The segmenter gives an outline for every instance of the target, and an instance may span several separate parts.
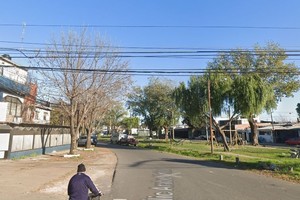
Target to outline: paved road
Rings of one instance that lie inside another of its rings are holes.
[[[101,199],[120,200],[209,200],[220,200],[224,199],[237,200],[292,200],[300,198],[300,185],[260,175],[255,174],[251,172],[226,167],[218,164],[196,160],[181,156],[130,147],[114,145],[107,145],[106,147],[112,150],[118,157],[118,162],[111,193],[106,195]]]

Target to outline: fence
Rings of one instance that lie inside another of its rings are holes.
[[[70,134],[69,127],[62,126],[58,126],[35,124],[16,124],[11,123],[7,124],[0,124],[0,159],[10,159],[35,154],[44,154],[56,151],[66,150],[70,148],[71,139]]]

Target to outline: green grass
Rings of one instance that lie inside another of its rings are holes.
[[[191,157],[194,157],[198,159],[219,162],[234,167],[247,170],[253,170],[265,173],[266,174],[281,178],[295,181],[300,182],[300,160],[291,158],[290,157],[289,149],[285,148],[275,147],[277,148],[271,147],[253,146],[249,145],[239,146],[232,146],[230,152],[224,152],[224,148],[221,146],[214,146],[214,152],[215,153],[211,154],[211,146],[207,142],[201,141],[196,142],[187,140],[181,145],[175,143],[171,144],[163,140],[152,140],[150,144],[148,140],[140,140],[139,147],[144,148],[150,148],[155,150],[173,153]],[[239,163],[236,163],[237,156],[239,160]],[[223,160],[219,160],[222,154]],[[293,169],[291,172],[291,168]]]
[[[20,156],[21,157],[15,157],[11,159],[13,160],[19,160],[29,158],[36,157],[39,155],[36,153],[32,153],[32,154]]]
[[[231,146],[231,152],[225,152],[223,146],[214,146],[214,153],[211,155],[211,146],[205,141],[194,141],[186,140],[181,144],[174,142],[171,144],[163,140],[156,139],[148,140],[139,138],[139,142],[138,147],[143,148],[147,148],[159,151],[173,153],[203,160],[218,162],[237,168],[247,170],[251,170],[284,179],[295,181],[300,183],[300,159],[290,158],[289,148],[275,147],[269,147],[245,145],[239,146]],[[99,141],[109,142],[111,138],[107,137],[101,137]],[[238,156],[239,163],[235,163]],[[220,159],[222,154],[223,160]]]

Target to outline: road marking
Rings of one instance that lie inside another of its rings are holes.
[[[175,173],[170,169],[159,169],[154,173],[155,181],[154,187],[151,188],[153,189],[155,194],[153,196],[149,196],[148,195],[147,200],[173,200],[174,196],[174,179],[177,178],[182,178],[181,173],[177,172]]]

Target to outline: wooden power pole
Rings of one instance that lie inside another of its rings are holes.
[[[208,99],[209,115],[210,130],[210,134],[211,150],[211,154],[215,153],[214,152],[213,142],[213,138],[212,123],[212,114],[211,103],[210,88],[210,79],[208,79]]]

